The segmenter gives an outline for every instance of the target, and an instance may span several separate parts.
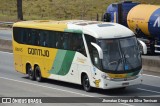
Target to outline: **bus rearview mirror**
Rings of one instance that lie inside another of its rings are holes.
[[[95,47],[97,49],[99,56],[100,59],[103,59],[103,52],[100,46],[95,43],[91,42],[91,45]]]
[[[138,39],[139,44],[140,48],[140,52],[143,54],[147,54],[147,48],[146,44],[142,41]]]

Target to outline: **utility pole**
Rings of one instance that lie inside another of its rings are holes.
[[[23,16],[22,7],[22,0],[17,0],[17,16],[18,20],[23,20]]]

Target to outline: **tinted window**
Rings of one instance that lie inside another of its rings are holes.
[[[13,28],[13,34],[14,36],[13,37],[16,42],[21,43],[22,39],[21,32],[21,28]]]
[[[51,31],[35,29],[25,28],[19,28],[15,27],[14,26],[13,31],[14,40],[19,43],[30,45],[46,47],[62,49],[74,51],[77,51],[81,53],[86,56],[86,53],[82,36],[82,34],[75,33],[61,32]]]
[[[96,51],[95,46],[94,48],[91,44],[91,42],[96,43],[96,39],[93,37],[89,35],[85,35],[85,37],[87,44],[90,55],[92,62],[95,66],[97,66],[94,60],[95,55],[98,55],[97,50]]]
[[[89,35],[85,35],[85,37],[89,51],[90,55],[92,54],[92,47],[91,42],[96,43],[96,39],[93,37]]]
[[[86,53],[84,43],[82,36],[82,34],[80,34],[74,33],[71,38],[71,40],[72,46],[71,44],[72,49],[81,53],[85,55],[86,57]],[[73,41],[73,42],[72,43],[72,41]]]
[[[58,33],[59,32],[49,31],[48,30],[48,35],[46,32],[44,35],[46,38],[46,46],[53,48],[56,48],[56,44]]]
[[[56,46],[56,48],[61,49],[63,49],[63,34],[59,32],[60,33],[57,33]]]

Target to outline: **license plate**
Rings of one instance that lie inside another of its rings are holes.
[[[127,83],[122,83],[122,86],[128,86],[129,84],[129,82],[125,82]]]

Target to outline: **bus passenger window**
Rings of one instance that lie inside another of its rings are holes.
[[[69,34],[68,33],[64,33],[63,36],[63,49],[68,50],[69,48]]]
[[[79,42],[76,36],[75,35],[71,36],[73,37],[71,43],[73,40],[72,50],[77,51],[78,51],[78,44]]]
[[[46,47],[47,45],[48,47],[47,43],[47,39],[46,41],[47,36],[43,36],[43,38],[42,45]]]
[[[36,31],[35,31],[31,34],[33,34],[32,37],[34,37],[32,43],[33,41],[33,45],[39,46],[40,44],[40,33],[39,33]]]
[[[84,44],[83,39],[81,34],[76,34],[78,35],[73,35],[73,40],[72,38],[73,42],[73,50],[81,53],[86,56],[86,53]]]
[[[39,32],[40,38],[40,46],[45,46],[43,47],[47,46],[45,44],[45,37],[46,36],[42,35],[43,34]]]
[[[21,28],[17,28],[15,27],[13,31],[13,36],[15,41],[19,43],[23,43],[22,42],[23,36],[22,38],[23,34],[23,29]]]
[[[22,42],[24,44],[26,44],[27,40],[27,29],[23,29]]]
[[[77,41],[77,51],[82,53],[84,49],[84,46],[82,38],[78,38]],[[79,41],[81,42],[78,42]]]
[[[39,32],[40,40],[40,45],[46,47],[48,47],[47,38],[48,37],[46,33],[43,31],[42,30],[40,34]]]
[[[32,40],[31,39],[31,30],[27,28],[21,28],[21,33],[22,37],[21,42],[24,44],[31,44]]]
[[[85,34],[85,37],[88,48],[91,59],[92,63],[95,64],[96,62],[94,58],[95,56],[96,58],[96,51],[94,47],[93,49],[93,45],[92,47],[91,42],[96,43],[96,39],[93,37],[89,35]]]
[[[27,44],[32,44],[32,42],[31,33],[28,33],[27,38]]]
[[[63,47],[63,43],[62,45],[63,39],[63,37],[61,33],[59,33],[57,37],[56,47],[59,49],[62,49]]]
[[[56,47],[57,37],[57,32],[52,31],[48,31],[48,34],[46,36],[46,43],[47,47],[55,48]]]

